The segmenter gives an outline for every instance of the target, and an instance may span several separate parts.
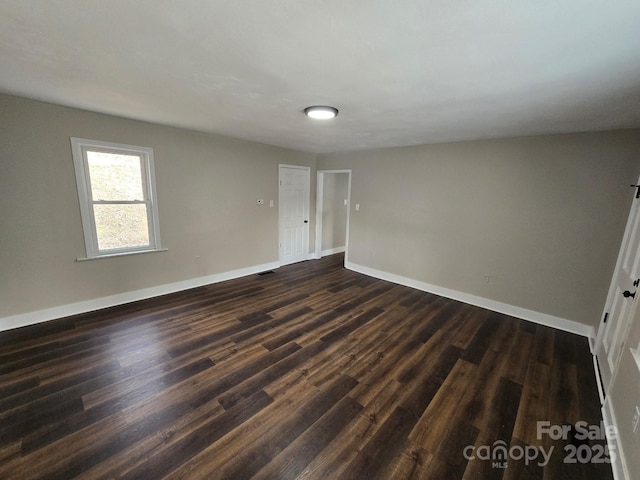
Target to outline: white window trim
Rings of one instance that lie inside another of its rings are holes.
[[[167,251],[161,247],[159,227],[153,150],[151,148],[71,137],[71,142],[81,215],[87,258],[78,258],[79,261],[158,251]],[[94,216],[92,212],[92,202],[89,195],[88,185],[90,180],[86,158],[82,150],[87,148],[94,148],[102,150],[112,150],[116,153],[132,153],[138,155],[143,159],[143,173],[146,181],[144,186],[148,198],[147,217],[149,228],[149,246],[104,250],[99,250]]]

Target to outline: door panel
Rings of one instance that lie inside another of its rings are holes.
[[[280,247],[280,264],[284,265],[308,259],[309,245],[309,205],[310,183],[310,168],[280,165],[279,170],[279,203]]]
[[[600,370],[603,392],[606,394],[611,378],[623,349],[629,325],[634,312],[636,298],[629,294],[640,296],[638,289],[640,274],[640,199],[634,199],[629,216],[605,308],[605,312],[598,331],[594,349]]]

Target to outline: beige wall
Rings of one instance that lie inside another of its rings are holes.
[[[217,136],[123,119],[0,94],[0,318],[15,315],[278,261],[278,163],[310,166],[315,177],[315,155]],[[75,262],[76,258],[85,256],[85,251],[70,143],[71,136],[154,148],[161,236],[164,252],[82,262]],[[311,212],[315,212],[315,186],[313,181]],[[266,205],[256,205],[258,197],[266,200]],[[275,208],[269,208],[268,200],[274,200]]]
[[[324,155],[318,156],[318,169],[352,169],[349,260],[355,264],[434,285],[593,326],[599,322],[631,202],[631,183],[635,183],[640,172],[640,131],[636,130],[430,145]],[[360,212],[354,209],[356,202],[360,204]]]
[[[317,156],[244,141],[123,119],[9,96],[0,96],[0,318],[277,261],[277,208],[256,205],[256,198],[277,201],[277,164],[311,165],[314,178]],[[477,296],[595,326],[599,320],[629,208],[631,188],[640,171],[640,132],[636,130],[430,145],[318,156],[319,169],[353,169],[349,259],[353,263]],[[155,154],[162,242],[168,252],[75,263],[75,259],[85,255],[69,136],[153,147]],[[312,180],[312,213],[316,186]],[[356,202],[362,210],[352,210]]]
[[[344,205],[344,201],[348,198],[348,187],[349,173],[328,173],[323,174],[322,236],[321,243],[321,251],[345,247],[346,238],[347,206]]]

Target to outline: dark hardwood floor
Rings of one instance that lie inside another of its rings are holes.
[[[576,421],[599,426],[601,415],[587,339],[348,271],[342,267],[342,254],[280,268],[275,272],[243,278],[136,303],[0,333],[0,479],[124,478],[129,479],[299,479],[611,479],[611,466],[595,457],[604,442],[576,437]],[[538,421],[572,430],[565,440],[538,434]],[[583,447],[576,463],[565,462],[572,449]],[[541,456],[554,447],[548,463]]]

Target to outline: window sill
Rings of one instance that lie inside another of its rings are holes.
[[[169,250],[166,248],[158,248],[160,249],[142,250],[138,251],[122,252],[110,254],[101,255],[93,257],[86,257],[76,258],[76,262],[82,262],[102,259],[134,255],[161,252],[165,252]]]

